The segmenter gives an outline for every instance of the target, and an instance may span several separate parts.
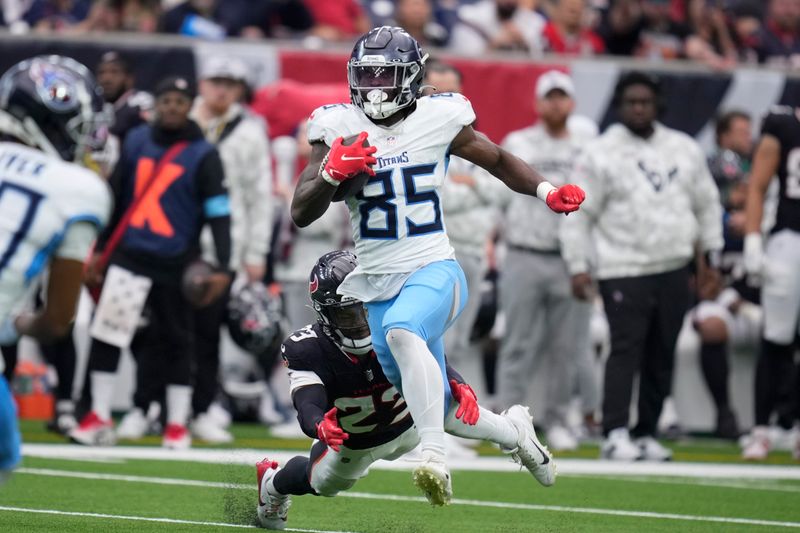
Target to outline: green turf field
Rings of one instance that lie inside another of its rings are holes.
[[[776,479],[745,480],[737,479],[563,475],[552,489],[541,488],[526,472],[453,472],[455,502],[447,508],[432,508],[414,491],[409,473],[375,470],[348,493],[332,500],[308,496],[296,498],[289,515],[289,529],[310,531],[405,532],[648,532],[766,532],[800,530],[800,480]],[[157,460],[118,459],[105,462],[26,457],[21,468],[0,492],[0,532],[128,532],[226,531],[254,525],[255,468],[236,464],[215,464]],[[738,454],[735,445],[720,443],[675,445],[680,460],[708,460],[735,462]],[[244,441],[269,442],[264,448],[307,448],[307,442],[269,440],[260,428],[243,426],[235,429]],[[57,440],[41,432],[36,424],[24,423],[26,441]],[[792,463],[787,454],[775,454],[774,463]],[[598,450],[586,447],[576,455],[595,456]]]

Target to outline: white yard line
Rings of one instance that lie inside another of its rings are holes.
[[[645,518],[664,520],[691,521],[789,528],[800,528],[800,522],[777,521],[756,519],[665,513],[608,509],[498,502],[464,499],[454,499],[451,504],[478,507],[588,514]],[[83,472],[63,471],[51,469],[20,468],[17,473],[25,475],[38,475],[127,482],[147,483],[255,491],[255,484],[236,484],[169,478],[108,474],[98,474]],[[340,497],[389,501],[398,501],[427,503],[424,497],[357,492],[341,492]]]
[[[595,459],[557,459],[559,472],[563,474],[622,476],[649,476],[695,478],[744,479],[777,479],[800,480],[800,466],[706,463],[670,462],[665,463],[641,462],[630,463]],[[254,464],[265,456],[283,463],[302,452],[244,449],[193,449],[181,451],[152,447],[121,446],[113,447],[88,447],[66,444],[23,444],[23,456],[71,459],[135,459],[183,461],[230,464]],[[520,467],[505,457],[480,457],[466,460],[452,460],[448,463],[453,470],[475,471],[518,472]],[[414,462],[399,460],[394,462],[380,461],[372,467],[381,470],[412,470]]]
[[[598,479],[615,481],[645,483],[698,486],[732,489],[737,489],[763,491],[770,491],[794,493],[800,493],[800,486],[792,485],[784,485],[776,483],[770,483],[769,480],[752,480],[741,482],[731,482],[722,480],[718,481],[706,481],[696,478],[675,478],[648,476],[643,477],[625,476],[614,476],[579,474],[560,474],[560,477],[565,477],[587,479]]]
[[[116,515],[97,513],[74,512],[45,509],[36,509],[6,506],[0,506],[0,511],[9,512],[17,512],[69,516],[121,520],[192,525],[218,527],[260,529],[253,525],[232,524],[228,523],[197,521],[165,518],[132,516],[128,515]],[[290,531],[310,533],[353,533],[353,532],[290,528],[286,528],[285,531]]]

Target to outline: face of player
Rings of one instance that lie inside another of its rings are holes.
[[[155,104],[155,109],[158,125],[165,130],[175,130],[183,128],[188,122],[188,116],[192,105],[192,101],[189,97],[182,93],[177,91],[169,91],[157,97]]]
[[[242,84],[234,80],[223,78],[212,78],[201,81],[199,89],[205,105],[212,114],[217,115],[221,115],[227,112],[230,107],[241,98],[242,92]]]
[[[330,309],[330,318],[335,327],[344,335],[349,338],[357,340],[363,339],[371,335],[364,306],[360,302],[355,304],[339,307],[334,307]]]
[[[751,121],[742,117],[734,119],[731,122],[728,131],[721,135],[720,140],[720,147],[731,150],[741,156],[749,156],[752,152],[753,147],[752,132],[752,126]]]
[[[429,0],[401,0],[397,5],[396,16],[398,25],[404,28],[423,28],[431,17],[431,6]]]
[[[98,83],[103,89],[105,101],[113,103],[123,94],[132,87],[133,83],[132,77],[117,63],[112,61],[101,64],[97,69],[96,76]]]
[[[559,89],[553,89],[545,97],[537,100],[537,111],[542,122],[551,130],[559,130],[564,128],[570,115],[573,111],[575,105],[574,100],[563,91]]]
[[[462,89],[461,83],[456,73],[452,71],[429,71],[426,76],[425,85],[433,86],[433,88],[426,88],[422,93],[426,95],[438,93],[446,93],[450,92],[461,93]]]
[[[622,123],[633,132],[638,135],[646,134],[652,130],[655,121],[657,117],[657,100],[656,95],[652,89],[648,86],[643,84],[635,84],[626,88],[622,95],[620,102],[619,114]]]

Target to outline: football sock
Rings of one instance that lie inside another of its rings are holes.
[[[727,343],[702,343],[700,354],[702,372],[709,390],[714,401],[718,413],[729,410],[728,378],[729,373],[727,355]]]
[[[410,331],[395,328],[389,331],[386,336],[387,341],[401,374],[403,396],[411,414],[420,437],[423,459],[432,456],[442,459],[445,454],[444,431],[444,382],[440,368],[424,340]]]
[[[770,417],[773,411],[787,396],[787,389],[792,388],[793,374],[793,344],[781,345],[762,339],[761,351],[756,364],[755,391],[755,425],[768,426],[770,422]]]
[[[191,404],[192,388],[184,385],[175,385],[171,384],[166,387],[167,424],[177,424],[183,426],[187,424]]]
[[[506,448],[513,448],[517,447],[518,432],[514,425],[505,417],[498,415],[487,409],[480,407],[479,419],[475,425],[469,425],[456,418],[455,415],[458,405],[453,401],[445,422],[445,428],[448,433],[461,437],[478,440],[487,440]]]
[[[268,493],[274,496],[316,494],[310,484],[307,471],[309,464],[309,458],[302,456],[296,456],[289,460],[270,480],[267,484],[267,489]]]
[[[92,411],[95,412],[100,419],[107,421],[111,419],[111,404],[115,385],[116,377],[115,373],[96,371],[92,371],[91,377]]]

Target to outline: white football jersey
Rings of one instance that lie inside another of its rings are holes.
[[[382,127],[371,122],[361,109],[348,103],[324,106],[314,111],[308,125],[309,142],[323,141],[329,146],[340,136],[346,137],[366,131],[370,145],[377,147],[375,173],[360,193],[347,200],[356,252],[360,264],[340,288],[340,292],[364,301],[381,300],[393,297],[411,273],[432,262],[455,258],[446,233],[439,191],[445,179],[451,142],[462,129],[475,121],[475,115],[468,98],[456,93],[442,93],[417,99],[417,109],[402,121],[390,127]]]
[[[32,282],[45,270],[53,256],[84,261],[99,230],[108,220],[112,201],[108,186],[101,178],[89,170],[16,143],[0,142],[0,323],[20,303]]]

